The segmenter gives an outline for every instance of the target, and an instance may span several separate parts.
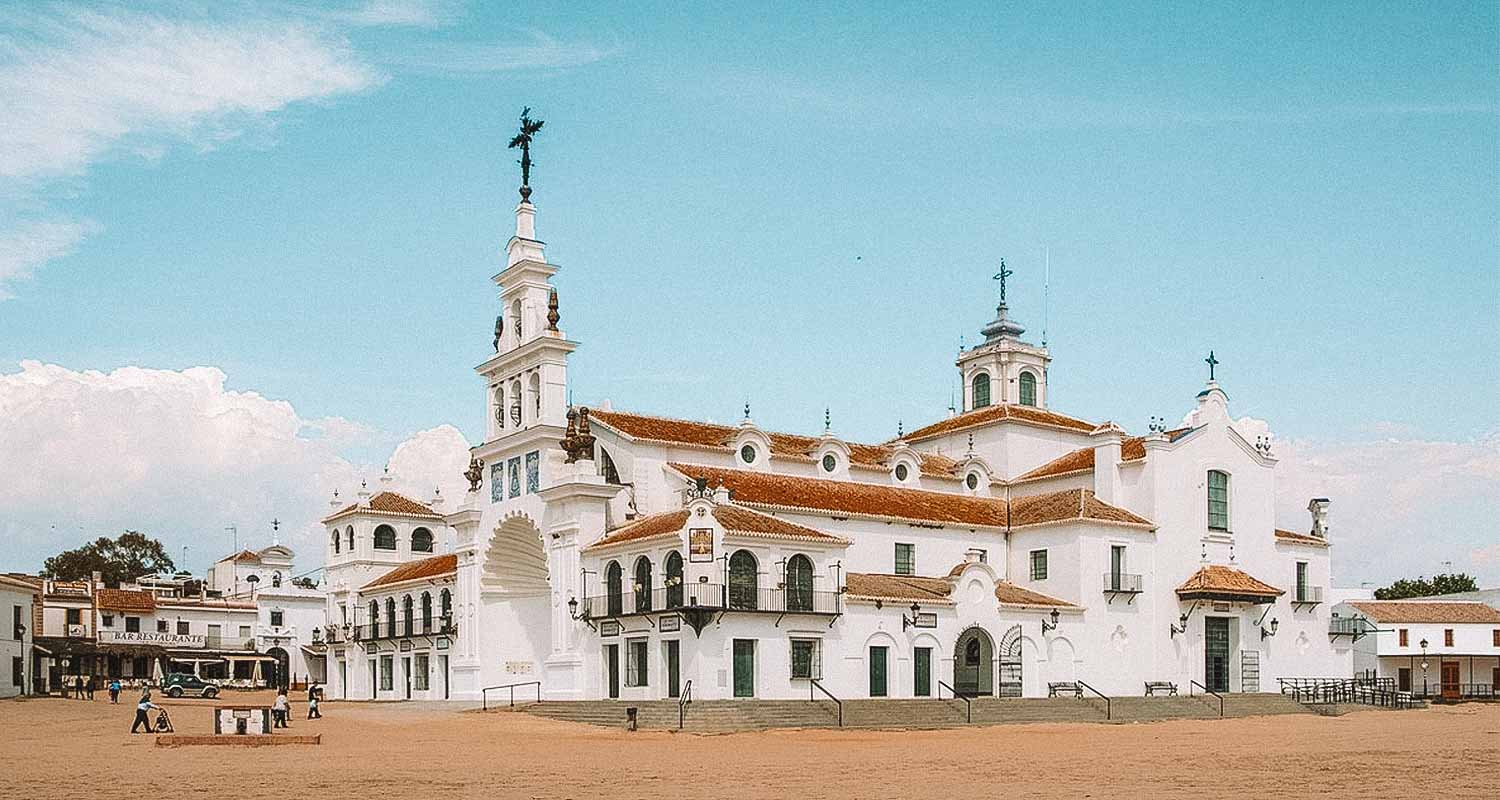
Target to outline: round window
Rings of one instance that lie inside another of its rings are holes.
[[[979,485],[979,478],[977,473],[969,473],[966,479],[966,484],[969,490],[976,490]]]
[[[833,472],[837,467],[837,458],[831,453],[824,455],[822,459],[822,467],[827,472]]]
[[[745,444],[740,451],[740,456],[745,463],[750,464],[755,462],[757,455],[756,448],[751,444]]]
[[[906,464],[898,464],[895,468],[895,476],[898,481],[903,481],[907,480],[909,474],[909,470]]]

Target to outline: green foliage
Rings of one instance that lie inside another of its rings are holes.
[[[87,580],[95,570],[100,572],[106,585],[115,586],[131,581],[143,575],[172,572],[174,565],[161,542],[136,531],[126,531],[114,540],[103,537],[76,549],[66,551],[45,560],[41,576],[61,580]]]
[[[1413,580],[1409,579],[1399,579],[1389,586],[1377,589],[1374,594],[1377,600],[1395,600],[1474,591],[1478,589],[1475,579],[1469,575],[1461,573],[1434,575],[1431,581],[1421,576]]]

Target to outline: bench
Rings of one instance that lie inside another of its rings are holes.
[[[1071,695],[1078,698],[1082,698],[1083,692],[1082,688],[1077,682],[1050,682],[1048,685],[1049,697],[1056,697],[1062,695]]]
[[[1158,694],[1164,694],[1170,696],[1177,696],[1177,686],[1175,683],[1166,681],[1147,681],[1145,684],[1145,696],[1154,696]]]

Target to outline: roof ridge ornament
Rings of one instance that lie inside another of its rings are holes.
[[[529,174],[532,163],[529,153],[529,148],[535,136],[542,128],[544,124],[544,120],[533,120],[529,117],[530,107],[525,106],[521,115],[519,132],[509,142],[508,148],[513,149],[519,147],[522,151],[522,157],[519,161],[522,168],[522,181],[519,191],[523,202],[528,202],[532,191],[529,185]]]

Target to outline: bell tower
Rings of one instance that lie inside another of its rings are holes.
[[[999,299],[996,318],[983,328],[984,341],[974,347],[960,352],[956,362],[963,385],[963,412],[971,411],[991,405],[1005,404],[1026,405],[1046,409],[1047,397],[1047,373],[1051,358],[1047,348],[1033,345],[1020,339],[1025,330],[1021,325],[1009,318],[1006,291],[1007,278],[1014,273],[1001,260],[1000,271],[993,278],[999,282]]]

